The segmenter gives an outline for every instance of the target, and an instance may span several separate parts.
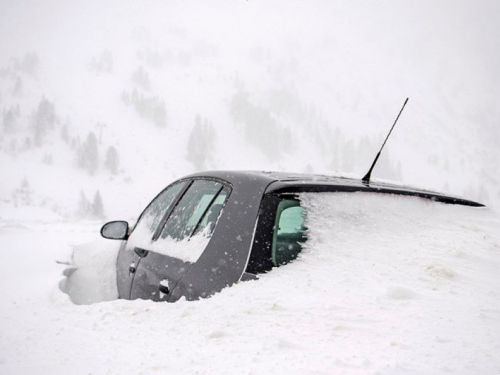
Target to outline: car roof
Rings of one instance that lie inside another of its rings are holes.
[[[441,202],[446,203],[480,207],[484,205],[483,204],[469,200],[448,195],[437,192],[406,186],[382,182],[372,182],[366,183],[359,179],[338,176],[313,174],[279,172],[271,171],[239,171],[222,170],[218,171],[210,171],[193,174],[186,177],[205,177],[221,179],[236,187],[242,184],[250,179],[257,183],[267,186],[266,193],[281,194],[295,194],[309,192],[353,192],[358,191],[401,195],[414,196]]]

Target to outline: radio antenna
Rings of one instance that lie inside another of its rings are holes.
[[[408,101],[407,97],[396,119],[387,136],[384,142],[383,143],[381,148],[376,156],[376,157],[371,166],[371,167],[365,176],[363,177],[362,182],[369,185],[372,171],[375,166],[382,151],[382,150],[386,143],[389,137],[399,118]]]

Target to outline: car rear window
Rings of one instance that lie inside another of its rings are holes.
[[[304,211],[298,200],[292,200],[284,199],[279,202],[277,210],[272,247],[272,261],[274,266],[278,266],[286,264],[295,259],[302,249],[302,244],[306,241],[304,221]]]

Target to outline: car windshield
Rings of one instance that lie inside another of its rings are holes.
[[[143,232],[152,238],[153,235],[160,224],[169,207],[184,186],[186,182],[179,182],[168,187],[159,194],[149,205],[144,211],[136,225],[135,231],[139,232]]]

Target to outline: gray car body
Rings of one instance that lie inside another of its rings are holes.
[[[474,206],[483,206],[478,203],[433,192],[388,184],[378,183],[367,184],[355,179],[317,175],[291,174],[266,172],[216,171],[188,175],[180,180],[190,181],[200,179],[207,179],[217,181],[229,187],[230,191],[211,237],[205,249],[196,262],[189,262],[148,250],[141,254],[126,248],[126,240],[121,246],[117,261],[117,283],[120,298],[134,299],[138,298],[174,302],[182,297],[192,300],[210,296],[240,281],[257,278],[256,274],[270,270],[272,266],[268,259],[270,233],[274,230],[275,211],[280,197],[296,197],[298,193],[311,192],[315,193],[330,192],[354,192],[358,191],[389,194],[415,196],[444,203]]]

